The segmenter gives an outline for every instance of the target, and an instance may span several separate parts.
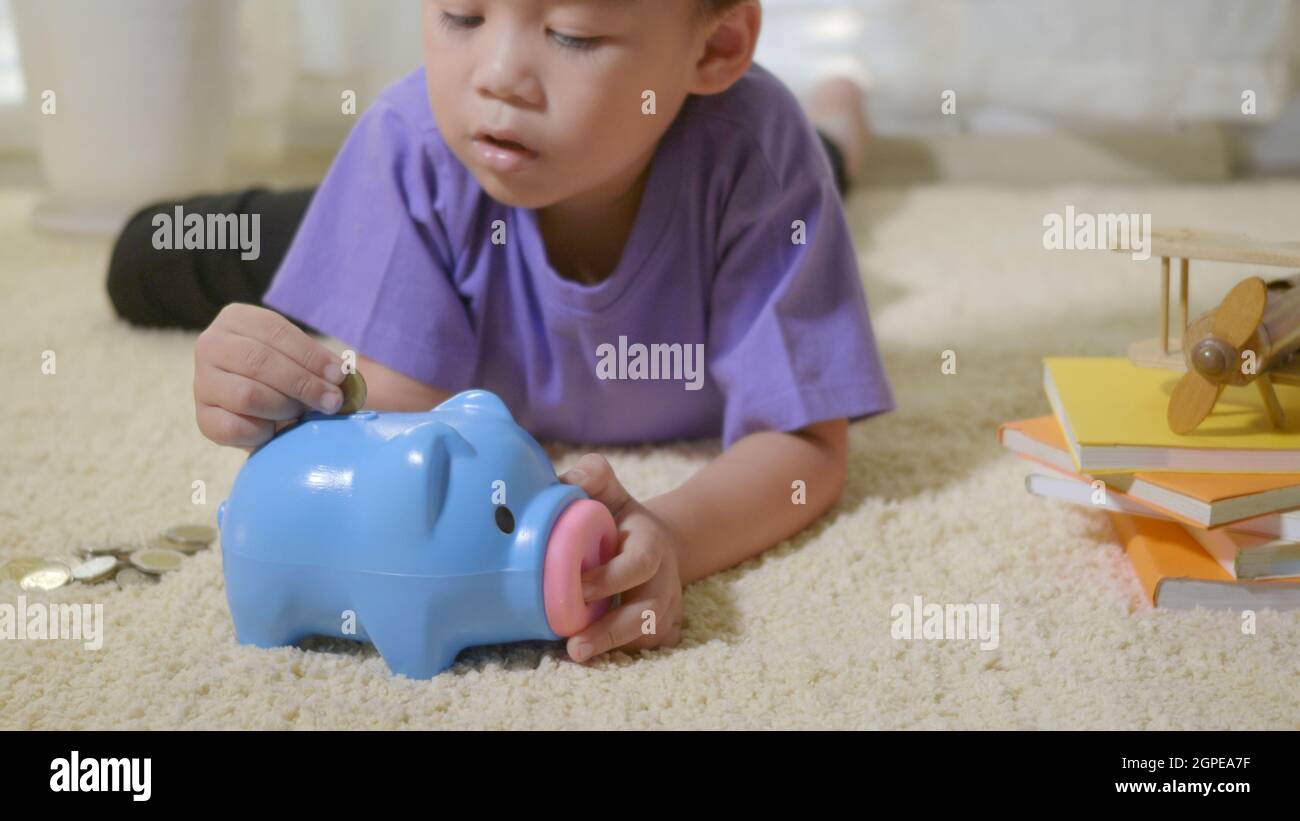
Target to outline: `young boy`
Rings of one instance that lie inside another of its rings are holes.
[[[619,556],[583,578],[588,600],[621,594],[621,605],[567,643],[578,662],[607,651],[676,644],[680,637],[682,585],[752,557],[804,528],[835,502],[845,481],[848,421],[893,409],[895,403],[876,348],[833,169],[804,113],[788,90],[751,60],[762,17],[757,0],[425,0],[423,68],[388,89],[360,118],[312,202],[263,302],[352,346],[369,387],[368,408],[421,411],[470,386],[499,393],[521,425],[539,437],[594,443],[630,443],[720,435],[725,451],[676,490],[648,500],[631,497],[603,457],[588,453],[563,477],[609,507],[625,536]],[[253,448],[307,409],[337,410],[341,359],[277,312],[236,303],[222,310],[196,343],[195,409],[200,430],[218,443]],[[679,346],[681,366],[651,372],[627,361],[628,351],[655,344]],[[642,636],[642,613],[655,611],[658,632]],[[806,504],[794,503],[796,482],[806,487]]]

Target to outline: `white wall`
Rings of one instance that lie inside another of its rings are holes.
[[[766,25],[758,57],[799,89],[829,71],[845,70],[870,84],[872,112],[878,127],[887,134],[1043,129],[1066,125],[1161,129],[1202,122],[1242,122],[1241,93],[1248,88],[1256,92],[1256,122],[1276,119],[1296,92],[1289,66],[1300,58],[1300,0],[1086,0],[766,0]],[[957,117],[940,114],[940,94],[953,89],[959,102]]]

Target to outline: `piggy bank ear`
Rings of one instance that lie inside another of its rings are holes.
[[[491,392],[483,390],[468,390],[457,394],[437,406],[434,410],[448,410],[472,414],[480,414],[498,417],[510,421],[514,421],[508,409],[498,396]]]
[[[472,456],[474,452],[472,445],[455,429],[441,422],[429,421],[417,425],[390,440],[385,448],[397,449],[398,471],[414,473],[410,481],[396,481],[391,494],[417,493],[418,497],[412,501],[427,512],[427,528],[433,528],[443,508],[448,489],[451,459]]]

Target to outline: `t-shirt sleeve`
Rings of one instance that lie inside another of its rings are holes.
[[[838,418],[858,419],[894,409],[895,400],[875,342],[850,233],[833,179],[827,174],[809,173],[779,189],[770,174],[748,174],[736,186],[719,238],[720,262],[710,297],[709,370],[725,397],[723,447],[744,436],[761,430],[792,431],[820,421]]]
[[[476,358],[476,343],[469,312],[453,282],[454,258],[447,231],[435,208],[439,173],[424,136],[395,107],[381,98],[356,123],[314,196],[288,252],[263,299],[264,304],[343,341],[359,353],[438,389],[455,392],[470,386]]]

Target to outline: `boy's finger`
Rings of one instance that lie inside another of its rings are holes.
[[[594,453],[590,453],[583,456],[574,466],[559,477],[560,481],[577,485],[591,498],[603,504],[609,509],[616,520],[631,498],[614,473],[612,468],[604,457]]]
[[[295,419],[303,413],[304,404],[258,381],[222,370],[210,365],[204,365],[196,372],[195,389],[195,399],[202,403],[221,407],[234,413],[252,418],[281,421]]]
[[[585,602],[591,602],[624,592],[647,582],[658,572],[662,557],[653,547],[651,537],[643,531],[629,531],[620,551],[607,563],[582,574],[582,594]]]
[[[334,385],[341,383],[344,377],[341,358],[276,312],[268,309],[236,312],[226,327],[235,334],[255,339],[269,345],[309,371]]]
[[[576,661],[583,662],[595,656],[624,645],[638,638],[641,634],[641,624],[640,613],[643,607],[633,603],[609,611],[600,619],[568,640],[567,649],[571,658]]]
[[[339,388],[309,371],[273,347],[249,337],[231,335],[225,339],[229,344],[215,345],[210,360],[212,365],[222,370],[257,381],[311,408],[333,414],[341,405],[343,397]]]
[[[623,649],[627,651],[641,650],[657,647],[671,647],[680,643],[682,635],[680,619],[673,619],[661,608],[657,608],[652,604],[645,604],[639,609],[638,618],[645,624],[648,612],[654,615],[654,632],[639,630],[639,635],[624,645]]]
[[[274,422],[248,417],[214,406],[201,404],[196,409],[196,418],[200,431],[206,436],[219,444],[250,449],[257,447],[271,438],[274,433]]]

